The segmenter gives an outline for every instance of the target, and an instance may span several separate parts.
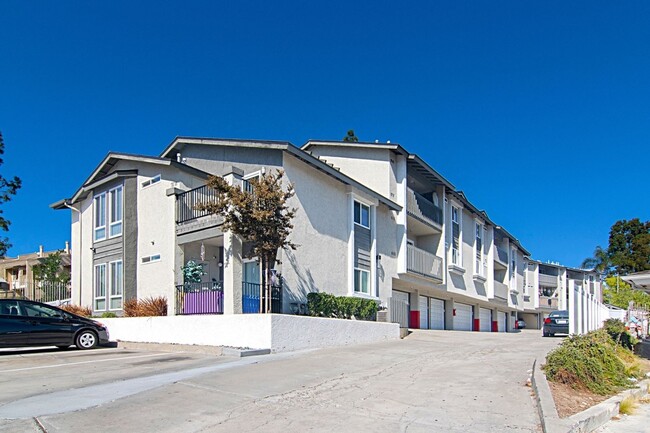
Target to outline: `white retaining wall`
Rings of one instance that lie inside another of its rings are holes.
[[[269,349],[273,352],[278,352],[376,342],[400,338],[399,324],[335,319],[331,319],[275,314],[240,314],[236,315],[203,315],[127,318],[103,318],[99,320],[108,327],[111,340],[136,342],[223,346],[262,349]]]

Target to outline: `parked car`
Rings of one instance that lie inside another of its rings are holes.
[[[546,337],[555,335],[556,333],[569,334],[569,315],[567,310],[555,310],[557,311],[552,311],[548,317],[544,319],[543,332],[543,336]]]
[[[109,334],[107,328],[102,324],[93,320],[76,315],[50,305],[33,301],[13,299],[0,299],[0,347],[55,346],[63,349],[73,345],[80,349],[90,349],[109,342]]]
[[[516,322],[516,328],[519,329],[525,329],[526,327],[526,322],[522,319],[518,319]]]

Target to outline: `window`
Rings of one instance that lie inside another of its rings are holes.
[[[513,279],[515,278],[516,268],[516,251],[517,250],[513,249],[511,251],[511,267],[510,272],[512,280]]]
[[[369,281],[370,272],[366,270],[358,269],[354,269],[354,291],[357,293],[370,294]]]
[[[160,254],[157,254],[149,256],[146,257],[142,257],[142,263],[147,263],[159,261],[161,260],[161,256]]]
[[[113,310],[117,310],[122,308],[123,289],[123,264],[121,260],[120,261],[110,262],[110,305],[109,309]]]
[[[371,286],[371,269],[373,265],[373,233],[371,228],[370,213],[370,207],[355,200],[353,206],[353,217],[354,245],[353,278],[353,292],[359,294],[372,295],[373,289]]]
[[[110,237],[114,237],[122,234],[123,203],[123,187],[119,186],[109,192],[110,196]]]
[[[452,264],[458,266],[462,266],[462,261],[460,245],[460,211],[458,207],[452,205],[451,209],[452,217]]]
[[[94,241],[105,239],[106,237],[106,194],[102,193],[94,198]]]
[[[145,188],[156,183],[160,182],[161,178],[161,175],[157,175],[141,183],[141,187],[144,188]]]
[[[476,226],[475,251],[475,275],[485,276],[484,268],[483,263],[483,234],[484,228],[482,224],[476,222],[475,226]]]
[[[370,227],[369,222],[369,206],[363,204],[356,201],[354,203],[354,223],[362,226],[368,228]]]
[[[244,175],[242,186],[243,191],[250,193],[252,193],[254,188],[255,182],[259,181],[259,179],[261,175],[261,171],[258,171],[245,176]]]
[[[94,296],[95,300],[94,305],[94,309],[97,311],[102,311],[106,310],[106,264],[95,265],[94,292]]]

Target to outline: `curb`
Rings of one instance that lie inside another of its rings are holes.
[[[588,433],[600,427],[619,414],[620,402],[629,396],[639,397],[647,394],[650,384],[650,380],[644,380],[639,383],[637,388],[624,391],[582,412],[563,419],[559,417],[546,377],[539,367],[539,361],[535,359],[532,370],[531,383],[533,389],[542,427],[544,433]]]
[[[242,349],[226,347],[222,347],[222,356],[247,357],[252,356],[267,355],[271,353],[271,349]]]
[[[249,349],[218,346],[196,345],[175,344],[165,343],[149,343],[139,342],[117,341],[117,348],[137,350],[145,350],[166,352],[179,353],[177,352],[196,353],[210,355],[221,356],[244,357],[271,354],[271,349]]]

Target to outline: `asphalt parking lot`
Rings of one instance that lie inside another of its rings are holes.
[[[0,432],[99,432],[114,431],[155,432],[222,432],[263,430],[269,432],[337,431],[382,432],[406,431],[475,432],[540,432],[540,426],[530,390],[525,384],[533,359],[543,355],[562,340],[542,338],[539,330],[508,334],[431,331],[418,331],[403,340],[366,345],[244,358],[237,358],[191,353],[177,353],[109,348],[90,351],[26,351],[0,354]]]

